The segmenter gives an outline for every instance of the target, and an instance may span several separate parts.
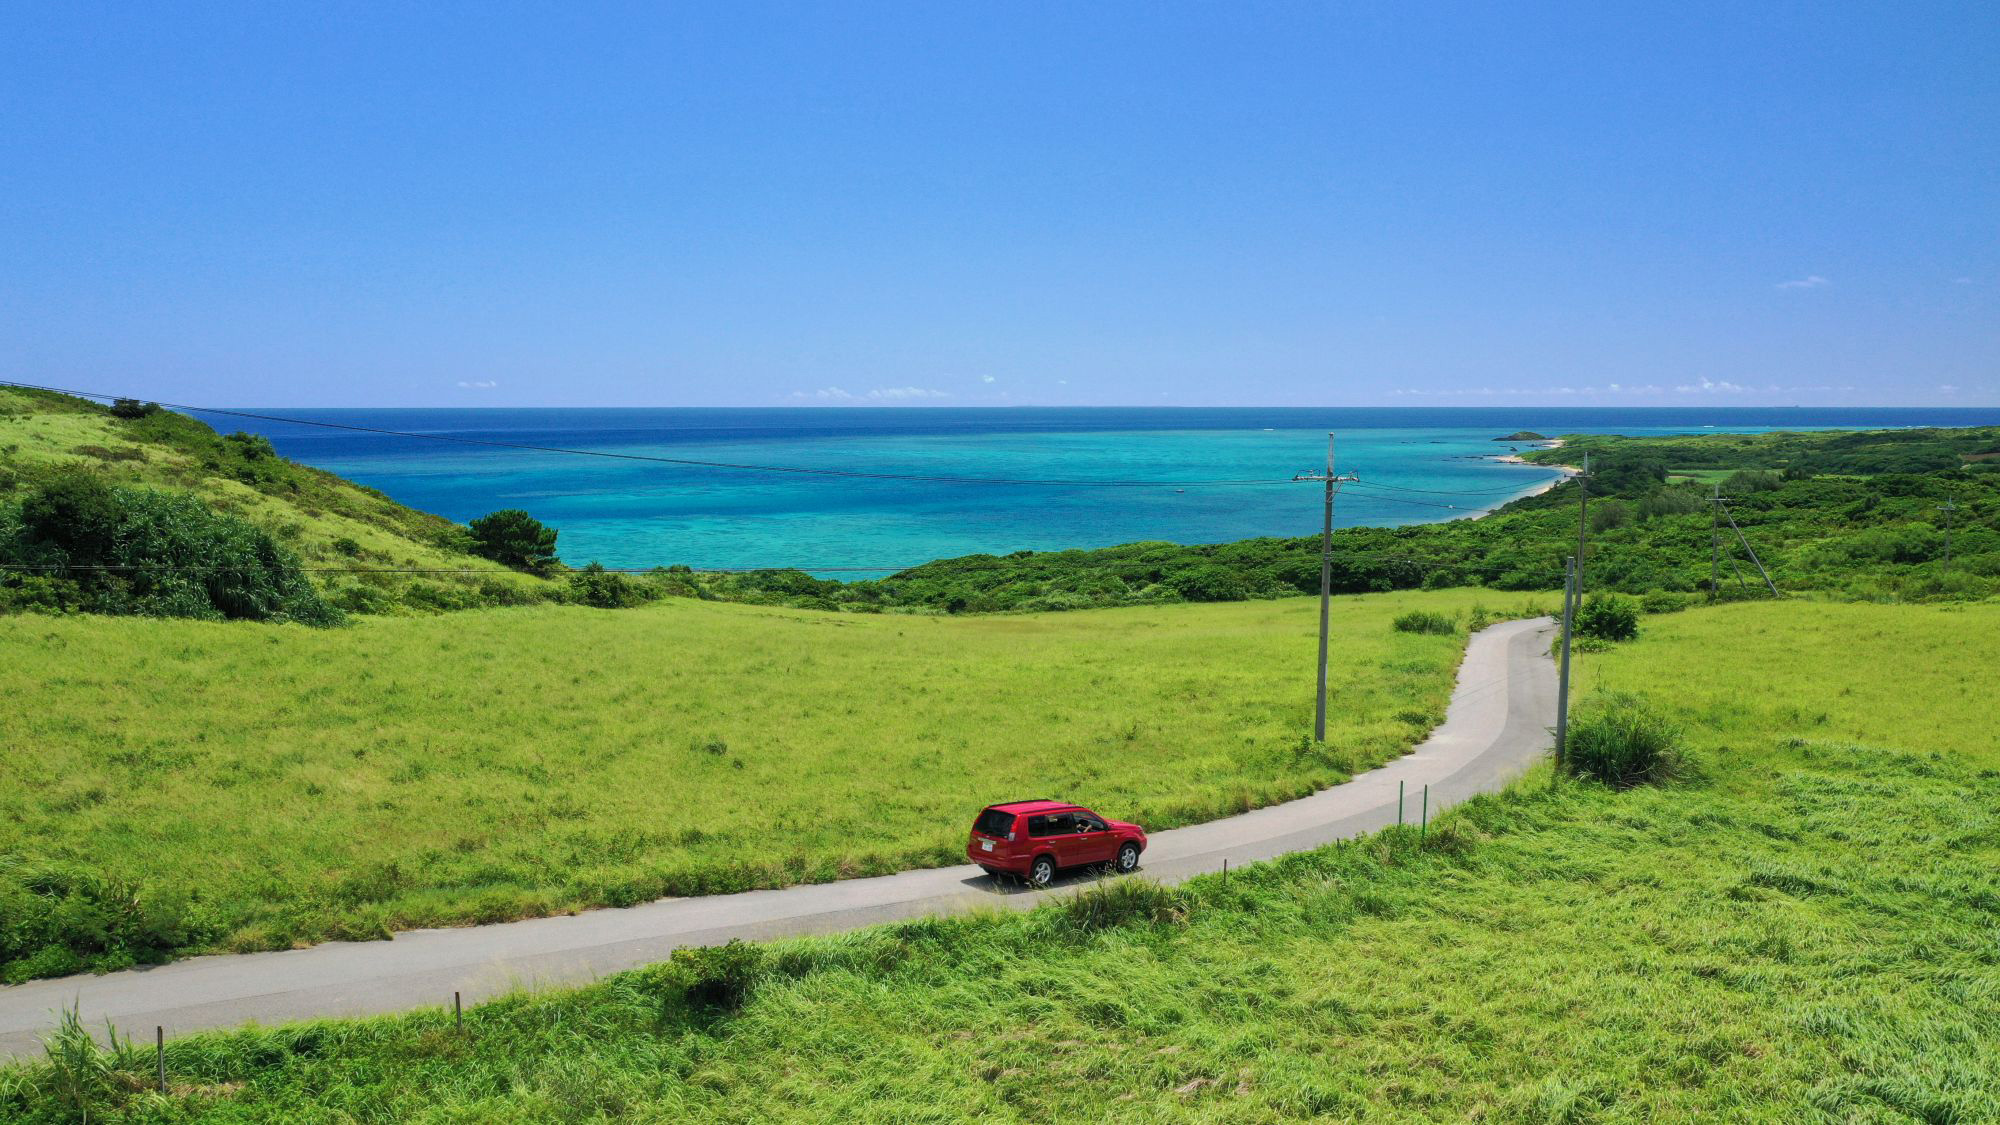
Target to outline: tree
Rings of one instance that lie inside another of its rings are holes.
[[[505,509],[470,522],[474,553],[507,565],[539,572],[554,561],[558,531],[546,527],[522,509]]]

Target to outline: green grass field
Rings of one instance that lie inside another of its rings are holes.
[[[1480,599],[1497,609],[1516,598],[1452,591],[1339,599],[1334,615],[1339,666],[1328,753],[1300,744],[1310,725],[1316,604],[1312,600],[987,618],[845,615],[675,600],[628,612],[533,606],[424,618],[366,618],[343,630],[118,618],[0,617],[0,723],[0,743],[21,751],[0,757],[0,879],[24,886],[50,868],[110,879],[166,902],[188,894],[191,931],[164,943],[249,950],[426,925],[473,922],[962,862],[964,829],[985,802],[1059,795],[1162,829],[1303,795],[1401,753],[1443,717],[1464,637],[1396,634],[1389,620],[1412,607],[1464,613]],[[131,950],[22,948],[8,969],[14,978],[120,964]]]
[[[104,1121],[1000,1120],[1307,1120],[1976,1122],[2000,1118],[2000,762],[1978,657],[2000,625],[2000,605],[1941,608],[1788,603],[1736,605],[1648,620],[1640,640],[1579,661],[1583,681],[1644,693],[1680,715],[1699,768],[1690,781],[1620,793],[1571,782],[1551,792],[1546,772],[1446,816],[1421,847],[1410,830],[1160,892],[1123,880],[1094,921],[1082,908],[918,923],[750,950],[740,1009],[694,1007],[686,998],[687,968],[640,970],[580,991],[510,998],[469,1012],[461,1035],[441,1012],[194,1037],[168,1046],[174,1093],[101,1095]],[[0,1107],[25,1120],[61,1120],[47,1066],[6,1073]],[[135,1086],[151,1057],[142,1051],[121,1062]]]

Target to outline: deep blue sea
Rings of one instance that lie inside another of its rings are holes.
[[[522,507],[560,532],[558,551],[566,561],[632,568],[683,563],[702,568],[793,566],[829,574],[851,568],[898,569],[940,557],[1166,540],[1191,544],[1318,532],[1319,490],[1284,478],[1323,466],[1327,432],[1338,432],[1337,468],[1362,480],[1341,490],[1335,515],[1340,526],[1409,524],[1475,515],[1549,481],[1553,471],[1493,461],[1510,447],[1491,439],[1514,431],[1650,434],[2000,423],[2000,409],[1815,408],[1658,409],[1496,408],[793,408],[277,409],[258,411],[323,422],[542,446],[699,460],[929,476],[1190,482],[1160,487],[1108,487],[920,482],[789,475],[505,449],[221,417],[214,423],[266,434],[283,454],[375,487],[404,503],[462,521],[502,508]],[[1202,484],[1221,479],[1279,483]]]

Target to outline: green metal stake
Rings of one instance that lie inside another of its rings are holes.
[[[1427,827],[1428,795],[1428,784],[1423,787],[1422,798],[1422,819],[1420,823],[1420,847],[1422,843]]]
[[[1398,806],[1397,827],[1404,825],[1404,782],[1399,780],[1398,793]]]
[[[166,1065],[164,1054],[164,1035],[163,1026],[156,1025],[156,1057],[158,1089],[160,1093],[165,1094],[168,1088],[167,1084]]]

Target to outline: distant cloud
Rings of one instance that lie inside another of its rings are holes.
[[[1817,275],[1810,275],[1800,279],[1784,281],[1777,284],[1776,289],[1806,289],[1822,287],[1831,284],[1827,278]]]
[[[1680,385],[1674,388],[1677,393],[1724,393],[1735,394],[1742,393],[1749,389],[1741,385],[1726,381],[1715,381],[1702,376],[1697,383]]]
[[[877,388],[868,392],[867,398],[878,400],[899,400],[938,399],[951,397],[949,393],[941,390],[922,388],[911,386],[907,387]]]
[[[1064,379],[1060,379],[1056,381],[1057,385],[1066,386],[1068,385],[1068,380]]]
[[[497,381],[489,380],[468,381],[462,380],[457,382],[457,386],[462,389],[491,389],[498,386]]]
[[[1974,278],[1966,276],[1962,276],[1954,279],[1954,284],[1961,285],[1972,285],[1977,284]]]
[[[1951,384],[1942,384],[1937,387],[1937,392],[1947,395],[1955,395],[1960,389],[1957,385]]]
[[[995,382],[995,377],[990,375],[983,375],[981,378],[982,383],[991,384]]]
[[[854,395],[838,386],[830,386],[810,392],[799,391],[792,393],[791,398],[805,400],[815,400],[824,402],[847,401],[854,399]]]

